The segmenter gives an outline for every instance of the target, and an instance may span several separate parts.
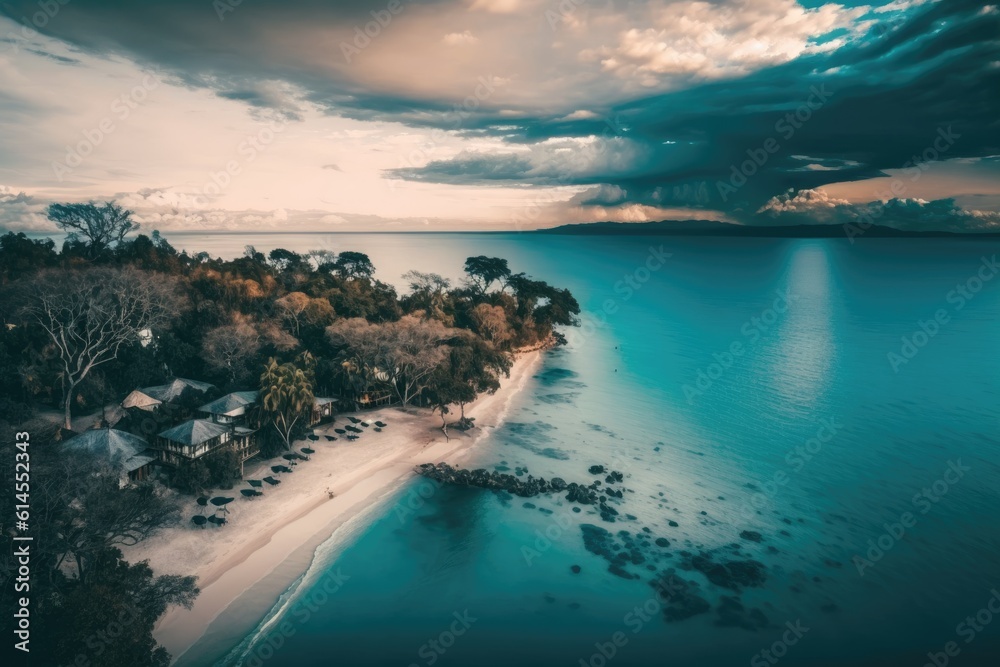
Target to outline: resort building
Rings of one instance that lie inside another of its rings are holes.
[[[312,410],[310,416],[309,426],[314,426],[322,422],[328,421],[334,417],[335,413],[335,406],[338,399],[323,397],[315,397]]]
[[[152,467],[155,460],[154,453],[148,449],[147,441],[138,436],[130,433],[109,428],[101,428],[88,431],[65,440],[62,444],[63,451],[87,453],[105,461],[120,473],[120,487],[144,480],[152,473]]]
[[[257,439],[257,431],[250,419],[250,412],[256,406],[259,396],[259,391],[243,391],[231,393],[198,408],[198,411],[207,414],[210,421],[215,424],[229,426],[232,431],[232,447],[240,456],[241,463],[258,454],[260,449]]]
[[[202,419],[193,419],[159,433],[153,441],[153,447],[156,452],[158,462],[167,466],[176,467],[182,464],[222,450],[230,445],[233,435],[231,426]]]
[[[148,387],[134,390],[124,398],[121,404],[123,408],[136,408],[147,411],[156,411],[163,403],[173,403],[188,391],[197,394],[203,394],[216,388],[212,384],[183,378],[177,378],[168,384]]]

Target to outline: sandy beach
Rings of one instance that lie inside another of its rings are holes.
[[[130,562],[146,560],[157,574],[197,575],[201,591],[192,609],[172,608],[160,619],[153,636],[178,660],[189,663],[191,656],[183,655],[211,629],[221,635],[238,638],[249,632],[281,594],[305,570],[316,547],[355,517],[414,476],[413,467],[419,463],[447,461],[456,464],[469,449],[502,422],[512,399],[536,371],[543,352],[533,351],[521,354],[497,393],[480,397],[466,408],[466,416],[475,417],[477,428],[469,432],[450,431],[450,440],[440,431],[440,416],[425,409],[387,408],[358,415],[369,422],[380,420],[389,425],[380,433],[368,428],[358,440],[298,441],[294,448],[311,447],[316,453],[279,477],[281,485],[264,489],[264,496],[252,500],[244,498],[237,489],[250,487],[241,483],[235,490],[216,493],[237,498],[231,503],[227,526],[199,528],[189,522],[189,517],[201,513],[193,498],[185,499],[181,524],[123,551]],[[223,614],[241,595],[265,579],[274,595],[261,609],[247,609],[243,601],[233,613]],[[271,473],[275,461],[250,461],[243,477],[258,479]],[[330,433],[347,423],[346,415],[338,415],[336,424],[320,427],[318,434]]]

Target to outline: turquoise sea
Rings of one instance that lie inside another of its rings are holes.
[[[994,260],[1000,243],[955,240],[825,240],[571,237],[528,234],[169,235],[177,247],[235,256],[243,246],[364,251],[371,256],[382,279],[402,287],[405,270],[435,271],[458,279],[465,257],[481,254],[507,257],[513,269],[573,290],[585,311],[584,326],[568,333],[571,344],[550,353],[504,422],[472,455],[474,465],[590,483],[592,464],[623,472],[623,499],[611,501],[619,516],[610,524],[591,509],[576,514],[561,496],[520,499],[415,480],[385,504],[377,518],[345,546],[319,551],[312,567],[243,644],[231,647],[222,664],[487,666],[724,665],[994,665],[1000,653],[1000,285]]]

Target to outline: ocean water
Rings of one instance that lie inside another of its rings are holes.
[[[320,551],[311,569],[223,663],[253,665],[697,665],[988,665],[1000,656],[1000,546],[1000,280],[991,261],[999,244],[956,240],[751,240],[493,235],[401,235],[262,236],[170,236],[176,246],[234,256],[243,246],[361,250],[371,255],[381,278],[399,285],[406,269],[431,270],[457,278],[467,255],[506,256],[514,269],[571,289],[582,303],[585,326],[569,332],[571,344],[547,354],[540,370],[514,401],[504,424],[483,440],[466,464],[590,483],[594,464],[623,472],[623,498],[608,501],[619,515],[607,523],[591,506],[578,513],[559,495],[525,499],[415,480],[387,502],[377,518],[345,545]],[[583,540],[589,525],[611,531],[603,546]],[[723,576],[748,561],[758,563],[748,581]]]

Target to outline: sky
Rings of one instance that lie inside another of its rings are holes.
[[[0,0],[0,229],[49,232],[45,209],[52,202],[116,200],[132,210],[144,229],[166,231],[303,231],[525,229],[589,221],[716,220],[746,225],[823,224],[871,221],[907,229],[965,231],[1000,230],[1000,7],[970,0],[885,0],[836,4],[812,0],[280,0]]]

